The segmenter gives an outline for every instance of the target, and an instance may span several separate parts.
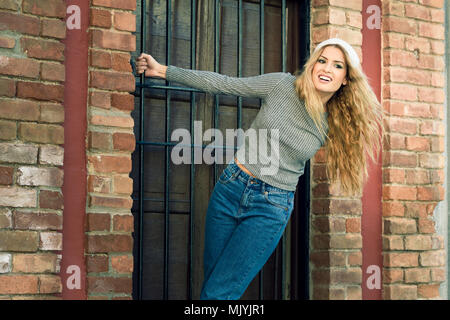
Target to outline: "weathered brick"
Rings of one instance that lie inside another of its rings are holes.
[[[115,231],[132,232],[134,227],[134,223],[133,216],[129,215],[114,215],[113,220],[113,230]]]
[[[111,27],[112,23],[112,16],[110,11],[109,10],[105,10],[94,8],[93,7],[90,11],[90,25],[92,26],[105,28],[109,29]]]
[[[92,277],[88,276],[87,278],[88,288],[89,292],[94,293],[112,293],[116,292],[125,293],[131,293],[132,289],[132,277]]]
[[[101,207],[116,208],[120,208],[131,209],[133,202],[131,198],[108,197],[102,196],[92,196],[92,195],[88,198],[90,198],[89,205],[91,207]]]
[[[130,0],[93,0],[92,3],[93,5],[98,6],[113,8],[118,9],[130,10],[134,11],[136,8],[136,1]]]
[[[53,85],[34,82],[20,82],[20,80],[17,84],[17,97],[22,98],[30,98],[38,100],[49,101],[64,102],[64,87],[61,85]]]
[[[22,7],[24,12],[29,13],[36,15],[51,17],[65,18],[66,14],[66,5],[64,0],[23,0]]]
[[[114,52],[111,54],[112,64],[112,69],[118,71],[128,72],[132,73],[132,68],[130,62],[130,58],[131,58],[129,53],[118,52]]]
[[[409,234],[416,233],[417,231],[416,221],[413,219],[397,217],[390,217],[384,219],[384,232],[388,234]]]
[[[131,170],[131,157],[121,156],[109,156],[106,155],[102,156],[88,156],[88,166],[90,171],[94,171],[98,173],[129,173]]]
[[[431,279],[430,273],[430,269],[422,268],[408,268],[406,269],[405,270],[405,283],[425,283],[430,281]]]
[[[113,185],[114,193],[123,194],[131,194],[133,190],[133,180],[127,176],[128,177],[120,176],[114,176],[113,181]]]
[[[21,46],[29,58],[33,58],[49,60],[53,60],[64,61],[64,51],[65,45],[59,42],[60,41],[55,41],[39,39],[29,38],[23,37],[21,40]]]
[[[136,31],[136,17],[133,13],[116,11],[114,13],[114,28],[118,30],[125,31],[129,31],[133,32]]]
[[[427,251],[420,253],[420,266],[431,267],[444,266],[446,261],[445,256],[445,251],[443,250],[437,250],[435,251]]]
[[[62,292],[62,288],[61,277],[58,275],[40,275],[39,278],[39,293],[44,294],[49,294],[60,293]]]
[[[115,150],[126,151],[134,152],[136,144],[134,134],[122,133],[114,133],[113,136],[113,146]]]
[[[55,254],[39,253],[37,254],[15,254],[13,257],[13,272],[20,273],[52,273],[57,272],[57,257]]]
[[[51,37],[59,39],[65,39],[66,35],[66,24],[63,20],[47,19],[43,19],[41,25],[42,23],[42,30],[41,35],[47,37]]]
[[[0,96],[13,97],[15,96],[15,92],[16,90],[15,85],[15,81],[12,79],[0,79]]]
[[[64,127],[59,125],[51,125],[35,123],[21,123],[19,126],[19,135],[22,140],[27,141],[39,143],[58,144],[64,144]]]
[[[111,150],[112,148],[112,138],[111,134],[106,132],[102,132],[90,131],[88,134],[88,144],[90,149],[107,150]]]
[[[38,293],[38,277],[33,275],[0,275],[0,294],[34,294]]]
[[[135,97],[130,94],[123,94],[113,93],[111,96],[111,106],[118,109],[127,111],[131,111],[134,110],[134,98]]]
[[[86,268],[88,273],[92,273],[107,272],[109,268],[108,257],[109,256],[103,255],[92,255],[88,254],[90,255],[86,255]]]
[[[0,229],[12,228],[12,213],[10,209],[6,208],[0,208]]]
[[[87,215],[86,224],[86,230],[89,231],[110,231],[111,221],[111,216],[108,214],[91,213]]]
[[[388,252],[383,255],[384,265],[384,266],[389,267],[415,267],[419,266],[419,253],[409,252]]]
[[[17,127],[16,122],[10,121],[0,120],[0,140],[15,140],[17,136]]]
[[[12,267],[11,262],[11,254],[7,253],[0,253],[0,274],[4,273],[8,273],[11,272]]]
[[[62,250],[62,233],[58,232],[40,232],[40,240],[39,249],[45,251]]]
[[[16,143],[0,143],[0,161],[10,163],[24,163],[31,164],[36,163],[37,151],[37,147],[33,145]]]
[[[133,256],[129,255],[121,255],[119,256],[112,256],[111,258],[111,262],[112,270],[113,270],[118,273],[129,273],[133,272]]]
[[[53,145],[46,145],[40,147],[39,158],[39,163],[42,164],[47,164],[51,165],[62,166],[63,165],[64,155],[64,150],[62,147]]]
[[[35,252],[38,248],[39,242],[38,233],[34,231],[16,231],[0,230],[0,251],[6,251],[29,252]]]
[[[87,252],[92,253],[97,253],[120,252],[131,252],[133,240],[131,235],[116,234],[109,234],[105,235],[87,235]]]
[[[96,48],[111,49],[115,50],[128,51],[132,52],[136,50],[136,39],[135,35],[124,33],[118,33],[113,31],[105,30],[92,30],[91,32],[92,46]]]
[[[128,128],[133,128],[134,126],[134,122],[133,118],[129,117],[119,116],[97,115],[93,114],[90,118],[90,122],[92,125],[105,126],[115,127]]]
[[[0,25],[0,31],[7,30],[14,31],[23,34],[35,35],[35,36],[39,35],[40,25],[39,18],[37,17],[28,16],[6,12],[0,12],[0,21],[3,21]]]
[[[361,248],[362,246],[362,236],[359,234],[347,234],[343,235],[339,234],[332,234],[330,237],[330,248],[339,249]]]
[[[13,180],[14,168],[12,167],[0,166],[0,185],[11,185],[13,184]]]
[[[129,92],[133,92],[135,89],[135,80],[134,76],[130,73],[109,72],[103,71],[90,71],[90,86],[94,88],[116,91]]]
[[[32,208],[37,206],[37,190],[33,189],[29,189],[17,187],[0,187],[0,206],[21,207],[30,207]]]
[[[34,212],[16,211],[14,215],[14,224],[16,229],[29,230],[62,230],[62,225],[63,219],[62,215],[56,213]]]
[[[112,178],[110,177],[101,176],[95,175],[89,175],[88,178],[88,190],[89,192],[102,193],[110,193],[112,190],[112,185],[111,187],[112,182]]]
[[[417,292],[417,287],[418,286],[414,285],[392,284],[394,285],[385,285],[383,288],[383,299],[390,300],[416,300],[418,295]]]
[[[4,119],[20,120],[25,121],[37,121],[40,116],[39,104],[36,102],[16,99],[12,100],[0,99],[0,117]]]
[[[57,63],[49,63],[43,62],[41,66],[41,79],[44,80],[53,81],[64,82],[65,80],[65,67],[63,64]]]
[[[2,48],[6,48],[11,49],[15,47],[15,44],[16,42],[14,38],[7,37],[3,36],[0,36],[0,47]]]
[[[19,167],[17,172],[18,176],[18,182],[20,185],[35,186],[48,186],[61,187],[63,183],[63,170],[57,168],[43,167]]]
[[[41,208],[58,210],[59,209],[63,209],[63,203],[64,205],[63,197],[62,193],[57,191],[43,190],[41,190],[39,194],[39,207]]]

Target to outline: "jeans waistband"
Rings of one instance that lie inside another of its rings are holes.
[[[294,193],[294,191],[287,190],[276,187],[269,184],[263,181],[258,178],[253,177],[249,175],[240,168],[236,163],[234,157],[229,163],[227,167],[227,168],[232,174],[237,176],[240,180],[246,184],[250,184],[261,185],[262,191],[266,191],[265,190],[273,192],[282,193],[290,193],[290,192]]]

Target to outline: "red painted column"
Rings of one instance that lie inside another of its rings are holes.
[[[89,1],[66,0],[67,9],[66,22],[67,32],[65,42],[65,93],[64,97],[65,119],[64,125],[65,131],[64,156],[64,181],[63,190],[64,202],[63,225],[63,249],[60,273],[63,287],[62,292],[63,299],[82,300],[87,298],[86,282],[85,251],[84,243],[85,235],[84,223],[86,208],[86,148],[85,143],[87,123],[88,71],[88,47]]]
[[[382,164],[381,153],[377,164],[370,163],[369,172],[369,180],[363,191],[362,204],[363,208],[362,223],[363,248],[362,249],[363,265],[362,300],[378,300],[382,299],[382,268],[383,264],[382,255]],[[363,61],[363,69],[369,79],[371,85],[380,102],[381,100],[381,9],[381,0],[363,0],[363,43],[362,47]]]

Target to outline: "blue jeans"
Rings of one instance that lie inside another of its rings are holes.
[[[208,206],[205,229],[204,274],[204,282],[200,298],[204,300],[234,300],[240,298],[250,283],[262,268],[275,249],[284,231],[293,208],[295,192],[281,189],[267,184],[256,178],[250,176],[239,168],[233,159],[223,172],[213,190]]]

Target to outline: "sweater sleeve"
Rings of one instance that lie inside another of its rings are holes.
[[[212,94],[226,94],[244,97],[251,97],[264,99],[286,74],[284,73],[271,73],[249,77],[232,77],[209,71],[202,71],[186,69],[173,66],[168,66],[166,73],[166,79],[169,81],[178,83]]]

